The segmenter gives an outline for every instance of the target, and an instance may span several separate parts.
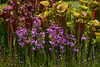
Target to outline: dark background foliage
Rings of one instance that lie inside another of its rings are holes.
[[[9,0],[0,0],[0,3],[5,3]]]

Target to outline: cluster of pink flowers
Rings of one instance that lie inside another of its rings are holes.
[[[37,50],[41,49],[39,48],[44,49],[45,39],[45,34],[49,34],[49,38],[50,40],[49,39],[50,44],[54,47],[58,47],[62,53],[66,51],[65,46],[70,45],[73,49],[75,51],[79,50],[75,48],[75,44],[77,40],[73,37],[75,36],[70,34],[69,36],[68,34],[64,35],[64,32],[62,28],[56,24],[55,23],[55,22],[51,20],[51,23],[50,28],[46,29],[46,32],[44,32],[41,26],[41,21],[39,17],[37,16],[34,17],[33,25],[31,29],[26,29],[28,28],[24,26],[26,25],[22,24],[20,26],[20,22],[19,25],[19,27],[17,27],[17,31],[15,32],[19,39],[18,38],[19,46],[20,44],[23,48],[24,44],[29,44],[33,46],[32,50],[33,48],[33,50]],[[49,46],[49,50],[52,50],[51,46],[50,48]],[[84,39],[83,37],[82,40]]]
[[[20,45],[23,47],[25,43],[28,44],[32,45],[34,47],[31,49],[36,50],[37,50],[41,48],[44,48],[43,44],[45,43],[45,32],[43,32],[41,25],[41,19],[40,21],[39,17],[35,16],[37,17],[34,17],[34,19],[32,29],[27,29],[24,24],[24,22],[21,27],[21,23],[19,23],[17,28],[16,32],[15,32],[18,37],[19,46]],[[20,26],[20,27],[19,28],[19,26]]]
[[[70,34],[69,37],[67,33],[67,35],[64,35],[64,33],[63,29],[56,24],[55,25],[54,21],[50,21],[52,22],[50,28],[45,30],[47,30],[47,33],[49,33],[49,37],[51,40],[50,39],[50,44],[54,47],[59,47],[61,51],[59,52],[63,52],[62,53],[66,51],[65,46],[70,45],[72,47],[76,46],[75,45],[75,42],[76,40],[73,35]],[[74,40],[72,41],[70,43],[70,40]]]

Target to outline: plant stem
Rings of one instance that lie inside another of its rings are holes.
[[[92,45],[91,43],[94,35],[94,32],[96,31],[92,30],[92,26],[90,26],[90,37],[88,49],[87,60],[87,62],[90,55],[90,52]]]

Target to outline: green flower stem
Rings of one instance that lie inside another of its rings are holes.
[[[8,34],[8,39],[9,49],[10,47],[10,35]],[[8,22],[8,33],[11,33],[10,32],[10,27]]]
[[[81,46],[81,41],[82,35],[84,31],[84,24],[86,23],[78,22],[80,23],[75,22],[75,36],[77,40],[78,38],[78,43],[77,41],[76,46],[79,50]],[[77,60],[77,51],[75,54],[76,62]]]
[[[84,55],[83,57],[83,52],[81,51],[81,61],[82,65],[83,67],[83,63],[82,63],[83,59]],[[84,40],[83,42],[83,46],[82,44],[81,50],[82,50],[83,50],[84,46],[85,48],[84,44]]]
[[[96,31],[92,30],[92,26],[90,26],[90,37],[88,49],[87,60],[87,62],[90,55],[90,52],[92,45],[91,43],[95,32]]]
[[[75,24],[75,38],[78,39],[77,36],[78,29],[77,22],[75,20],[77,19],[78,21],[78,18],[75,18],[74,20]],[[77,63],[77,52],[75,52],[75,57]],[[78,46],[77,43],[75,44],[77,49]]]

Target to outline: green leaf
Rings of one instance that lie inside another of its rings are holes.
[[[81,15],[79,13],[72,11],[71,11],[75,17],[79,17]]]
[[[89,8],[86,6],[80,5],[81,8],[87,10]]]
[[[45,20],[48,15],[49,15],[49,11],[46,11],[38,15],[44,22],[44,18]]]
[[[49,15],[49,11],[45,11],[44,14],[44,18],[45,18]]]
[[[41,1],[40,4],[46,7],[49,6],[49,1]]]

